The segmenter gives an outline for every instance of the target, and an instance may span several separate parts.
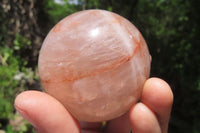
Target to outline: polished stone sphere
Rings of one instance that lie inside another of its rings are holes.
[[[93,122],[109,120],[120,116],[129,110],[140,98],[144,83],[149,76],[151,58],[146,43],[141,34],[135,26],[126,19],[112,12],[101,10],[86,10],[71,15],[65,18],[55,25],[49,33],[44,41],[40,52],[39,61],[39,70],[40,78],[43,87],[46,92],[60,101],[73,116],[79,120]]]

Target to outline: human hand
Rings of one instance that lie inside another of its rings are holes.
[[[151,78],[146,81],[144,86],[143,91],[140,102],[134,105],[133,106],[128,113],[120,117],[107,122],[106,126],[104,129],[104,133],[129,133],[131,129],[133,133],[167,133],[171,109],[173,101],[173,94],[168,84],[164,81],[160,79],[156,78]],[[18,95],[15,100],[15,106],[18,112],[28,121],[33,125],[37,133],[96,133],[100,133],[101,123],[92,123],[80,122],[73,117],[65,108],[61,103],[54,98],[47,94],[42,92],[36,91],[27,91]]]

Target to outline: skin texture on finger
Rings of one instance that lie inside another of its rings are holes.
[[[129,121],[129,114],[127,113],[119,117],[109,121],[110,122],[107,122],[105,130],[105,133],[130,133],[131,129],[131,127]]]
[[[45,93],[37,91],[27,91],[18,95],[15,100],[15,104],[14,104],[18,112],[33,125],[38,133],[80,133],[80,127],[78,123],[64,107],[64,106],[57,101],[57,100]]]
[[[158,121],[156,116],[147,106],[142,103],[139,103],[137,104],[131,108],[130,112],[129,116],[130,114],[130,121],[132,128],[132,132],[135,133],[161,133],[161,129]]]
[[[141,100],[141,102],[150,108],[155,113],[157,117],[161,127],[162,133],[167,133],[168,131],[168,125],[171,111],[173,100],[173,94],[169,85],[164,81],[158,78],[152,78],[147,80],[144,86],[142,95]]]

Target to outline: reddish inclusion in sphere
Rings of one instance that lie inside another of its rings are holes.
[[[42,84],[45,91],[60,101],[77,119],[91,122],[109,120],[119,116],[128,111],[131,106],[137,102],[141,94],[143,85],[146,79],[148,78],[150,69],[150,57],[146,43],[141,34],[134,25],[124,18],[114,13],[101,10],[88,10],[76,13],[69,16],[60,21],[50,32],[47,36],[42,46],[39,58],[39,71]]]

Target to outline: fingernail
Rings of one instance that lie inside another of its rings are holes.
[[[37,128],[34,122],[30,117],[28,113],[22,109],[17,105],[16,104],[14,105],[18,113],[19,112],[20,113],[23,118],[24,116],[24,120],[25,118],[36,130]]]

